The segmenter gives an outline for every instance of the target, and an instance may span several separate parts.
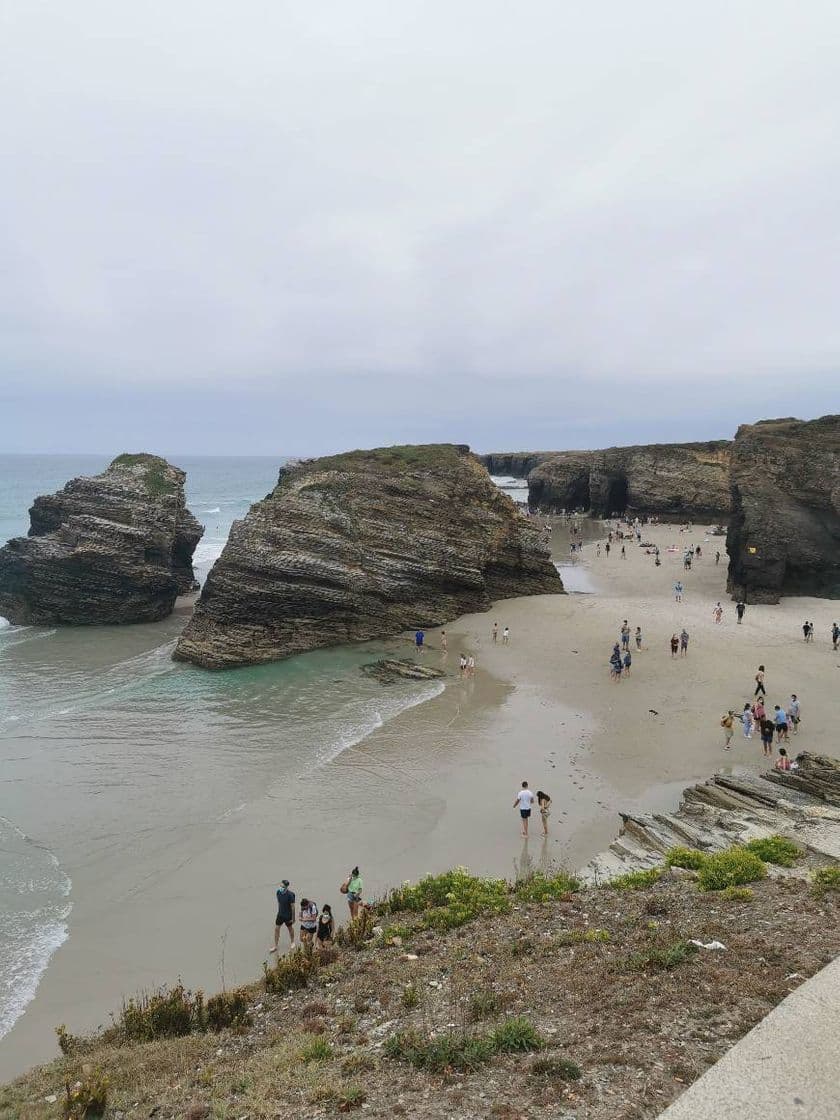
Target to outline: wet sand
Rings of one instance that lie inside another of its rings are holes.
[[[449,686],[440,697],[407,711],[318,769],[272,784],[259,797],[218,821],[195,826],[171,851],[162,844],[155,870],[130,890],[106,881],[74,909],[70,940],[57,952],[28,1011],[0,1046],[0,1075],[9,1076],[55,1052],[53,1027],[62,1021],[75,1031],[105,1023],[123,995],[176,980],[210,990],[255,980],[271,940],[275,889],[281,877],[345,917],[338,886],[354,862],[362,867],[368,897],[406,879],[461,863],[480,873],[512,876],[539,865],[579,866],[605,847],[617,831],[618,812],[672,807],[684,786],[726,766],[756,773],[763,768],[760,743],[735,737],[731,753],[723,754],[719,716],[728,707],[739,709],[751,695],[755,667],[765,663],[770,706],[797,691],[803,706],[803,729],[791,748],[830,749],[840,657],[826,637],[838,606],[828,601],[789,598],[777,607],[749,607],[743,627],[735,626],[734,606],[725,597],[725,555],[716,568],[713,553],[723,540],[660,525],[646,534],[663,548],[661,569],[634,544],[626,543],[627,558],[596,556],[590,543],[574,571],[585,574],[596,593],[516,599],[448,625],[449,653],[443,656],[435,631],[423,658],[450,670]],[[522,842],[513,799],[522,778],[551,792],[554,802],[550,837],[543,842],[537,815],[529,843]],[[607,659],[624,617],[644,630],[644,649],[634,655],[632,676],[616,685],[609,681]],[[688,659],[671,661],[667,639],[685,624],[691,635]],[[688,574],[681,569],[682,546],[700,542],[705,554]],[[475,678],[458,679],[458,654],[463,647],[478,658]],[[492,621],[512,628],[509,646],[491,643]],[[804,644],[800,624],[807,617],[816,623],[818,641]],[[553,533],[558,562],[569,560],[565,533]],[[672,589],[677,577],[685,584],[685,602],[675,605]],[[711,612],[719,598],[725,607],[724,623],[716,627]],[[408,642],[393,642],[394,651],[409,652]],[[680,553],[664,552],[674,542]]]

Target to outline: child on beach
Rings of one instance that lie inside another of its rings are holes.
[[[791,762],[784,747],[780,747],[778,753],[778,757],[775,763],[775,769],[782,771],[787,771],[791,770],[792,766]]]
[[[741,719],[743,727],[743,734],[745,739],[752,739],[753,722],[753,718],[749,703],[746,703],[741,714]]]

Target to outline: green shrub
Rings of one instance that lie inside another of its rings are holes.
[[[501,1009],[499,998],[494,992],[487,990],[480,990],[473,993],[470,998],[468,1008],[469,1019],[474,1022],[493,1017],[499,1013]]]
[[[684,963],[698,951],[697,946],[683,940],[679,940],[671,945],[664,947],[654,947],[628,956],[627,965],[632,969],[638,970],[655,969],[670,970]]]
[[[264,982],[266,991],[276,994],[281,994],[294,990],[306,988],[320,966],[319,958],[308,949],[299,948],[284,957],[278,958],[273,966],[264,965]]]
[[[829,892],[840,891],[840,867],[836,866],[821,868],[815,871],[812,882],[814,892],[817,896],[821,897]]]
[[[416,1032],[402,1032],[387,1039],[383,1049],[386,1056],[409,1063],[416,1068],[432,1072],[444,1072],[448,1070],[470,1071],[478,1068],[491,1059],[495,1048],[492,1040],[485,1037],[473,1037],[464,1033],[449,1032],[432,1037],[424,1037]]]
[[[144,993],[124,1003],[121,1013],[115,1023],[114,1031],[120,1039],[130,1042],[144,1042],[162,1038],[181,1037],[206,1028],[204,997],[202,991],[190,992],[179,982],[171,988],[163,988],[152,994]]]
[[[737,886],[759,880],[766,876],[766,867],[763,861],[753,852],[741,847],[734,847],[723,851],[709,855],[699,873],[698,879],[700,888],[705,891],[722,890],[730,886]]]
[[[356,1084],[352,1084],[339,1090],[335,1099],[338,1105],[339,1111],[346,1112],[362,1106],[367,1098],[367,1094],[363,1087]]]
[[[412,982],[403,989],[401,996],[401,1002],[403,1007],[408,1010],[414,1009],[419,1005],[420,999],[419,992],[416,986]]]
[[[561,947],[589,943],[608,942],[610,938],[609,930],[598,928],[589,928],[586,929],[560,930],[553,939],[555,944]]]
[[[534,1059],[531,1064],[529,1072],[534,1075],[566,1081],[579,1080],[582,1075],[581,1067],[571,1060],[554,1056],[542,1056]]]
[[[251,1018],[248,1011],[248,999],[245,989],[235,989],[229,992],[222,992],[209,998],[206,1005],[206,1022],[209,1029],[215,1031],[219,1031],[226,1028],[242,1028],[251,1025]]]
[[[754,896],[754,891],[749,887],[742,887],[730,886],[721,891],[721,897],[729,901],[749,902],[753,900]]]
[[[315,1036],[302,1047],[298,1055],[299,1059],[305,1063],[325,1061],[331,1059],[334,1055],[333,1049],[329,1041],[321,1036]]]
[[[82,1071],[82,1077],[73,1084],[66,1083],[65,1096],[62,1102],[62,1112],[66,1120],[86,1120],[86,1118],[102,1116],[106,1109],[109,1083],[107,1077],[100,1070],[85,1066]]]
[[[704,864],[707,856],[702,852],[698,850],[682,846],[677,846],[670,849],[666,855],[665,863],[669,866],[684,868],[692,870],[699,870]]]
[[[485,879],[471,875],[465,868],[457,868],[436,876],[428,876],[413,885],[407,884],[395,889],[379,907],[383,913],[394,913],[406,910],[422,914],[420,928],[443,930],[457,928],[473,920],[482,914],[507,912],[510,908],[510,892],[507,882],[499,879]]]
[[[508,1053],[541,1050],[545,1045],[545,1041],[530,1021],[522,1016],[508,1018],[496,1028],[491,1037],[495,1051]]]
[[[548,875],[541,872],[536,872],[517,883],[514,890],[517,900],[524,903],[537,903],[562,898],[580,889],[580,881],[564,872]]]
[[[663,873],[661,868],[656,867],[649,869],[626,873],[607,882],[603,885],[608,888],[620,890],[638,890],[647,888],[656,883]]]
[[[375,919],[371,910],[364,906],[359,913],[357,917],[338,929],[335,939],[338,946],[357,950],[363,948],[373,937],[373,931],[375,924]]]
[[[789,839],[780,835],[774,835],[769,837],[753,839],[746,844],[746,848],[755,854],[763,861],[790,868],[803,854],[799,846]]]

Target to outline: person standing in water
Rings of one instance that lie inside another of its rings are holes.
[[[295,913],[295,894],[290,888],[289,880],[283,879],[280,888],[276,891],[277,909],[274,931],[274,944],[270,949],[270,953],[277,953],[281,928],[285,927],[289,935],[291,949],[295,948],[295,935],[294,931]]]
[[[543,835],[548,836],[548,822],[550,814],[551,798],[545,791],[537,790],[537,800],[542,822]]]
[[[534,793],[529,789],[527,780],[522,782],[522,785],[516,796],[514,803],[514,808],[519,808],[522,826],[522,837],[528,837],[528,824],[534,799]]]

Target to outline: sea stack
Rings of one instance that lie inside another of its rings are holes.
[[[269,662],[321,647],[393,635],[410,628],[437,626],[463,613],[486,610],[495,599],[564,590],[541,534],[494,485],[486,470],[464,445],[431,445],[383,448],[309,460],[282,469],[275,490],[232,527],[226,547],[210,573],[194,613],[177,644],[174,656],[212,669]]]
[[[731,474],[733,509],[726,545],[729,555],[728,588],[733,598],[750,603],[777,603],[782,595],[809,595],[840,599],[840,415],[830,415],[808,422],[790,418],[764,421],[739,427],[733,446]]]
[[[99,476],[74,478],[55,494],[37,497],[31,507],[29,536],[10,540],[0,551],[0,614],[16,624],[52,625],[61,624],[90,625],[158,621],[171,613],[177,596],[194,588],[192,555],[204,529],[184,504],[185,473],[158,456],[147,454],[122,454]]]

